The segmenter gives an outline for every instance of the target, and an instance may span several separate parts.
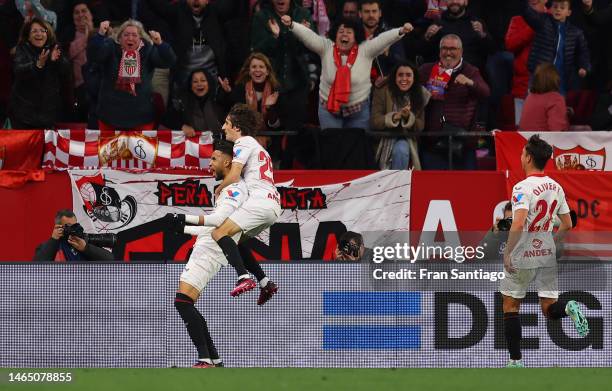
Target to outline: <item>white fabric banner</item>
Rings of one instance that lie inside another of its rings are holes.
[[[348,230],[360,233],[369,232],[408,232],[409,225],[411,171],[382,171],[359,177],[353,180],[330,183],[330,174],[324,175],[325,181],[312,173],[301,179],[299,173],[277,173],[276,177],[283,210],[277,223],[298,224],[302,256],[309,259],[321,222],[341,222]],[[206,175],[179,175],[155,173],[133,173],[116,170],[70,170],[73,200],[73,209],[86,232],[119,232],[162,217],[167,213],[206,214],[212,210],[215,179]],[[269,243],[269,229],[257,238],[264,243]]]

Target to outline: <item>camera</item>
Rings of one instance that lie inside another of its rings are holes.
[[[112,248],[116,243],[116,235],[111,233],[101,234],[89,234],[84,232],[84,228],[78,223],[71,225],[65,224],[63,227],[63,235],[62,239],[67,240],[70,235],[78,237],[84,240],[89,244],[99,247],[105,247]]]
[[[502,219],[498,221],[497,226],[498,230],[501,231],[509,231],[512,224],[512,218],[510,217],[508,218]]]
[[[341,240],[339,243],[338,247],[340,251],[344,254],[348,256],[355,257],[359,257],[360,247],[360,245],[353,243],[349,240]]]

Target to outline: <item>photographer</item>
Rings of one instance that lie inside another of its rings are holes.
[[[503,218],[496,217],[495,222],[482,241],[485,249],[485,259],[490,260],[500,260],[502,259],[508,237],[508,232],[512,223],[512,206],[509,201],[504,207],[503,214]]]
[[[338,243],[334,252],[334,260],[353,261],[360,261],[365,253],[365,248],[362,235],[351,231],[347,231],[339,237]]]
[[[83,233],[82,227],[77,222],[76,215],[70,210],[64,209],[57,212],[55,219],[55,225],[50,239],[37,247],[33,260],[34,261],[110,261],[114,260],[112,253],[107,250],[89,243],[86,239],[87,235]]]

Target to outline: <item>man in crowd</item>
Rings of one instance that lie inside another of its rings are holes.
[[[419,70],[422,83],[432,95],[426,110],[425,131],[432,132],[438,131],[455,132],[473,130],[478,103],[490,95],[489,87],[482,77],[478,69],[463,58],[463,47],[461,38],[453,33],[443,37],[440,41],[439,62],[423,64]],[[463,169],[472,170],[476,168],[475,145],[475,140],[471,138],[464,139],[454,138],[450,144],[446,138],[440,139],[428,138],[421,143],[421,162],[424,169],[449,169],[449,147],[453,154],[453,169]]]
[[[376,57],[372,63],[371,78],[375,85],[378,87],[382,85],[386,79],[393,66],[405,60],[406,58],[402,41],[399,41],[390,46],[384,53]],[[382,18],[382,9],[380,0],[363,0],[360,2],[359,15],[365,31],[366,39],[371,39],[388,30]]]
[[[55,218],[55,224],[50,239],[37,247],[33,260],[34,261],[110,261],[114,260],[113,254],[109,250],[92,245],[82,238],[73,234],[66,235],[65,229],[72,226],[81,227],[77,223],[77,219],[74,213],[68,209],[62,209],[57,212]]]

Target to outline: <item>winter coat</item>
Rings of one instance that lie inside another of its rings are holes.
[[[17,46],[13,64],[14,78],[9,104],[9,111],[10,117],[20,123],[26,124],[33,128],[53,128],[62,104],[62,98],[60,92],[62,82],[70,77],[71,68],[67,59],[63,55],[56,61],[51,61],[50,54],[43,69],[38,68],[36,64],[42,49],[37,48],[27,42]]]
[[[528,60],[528,70],[532,74],[540,63],[554,63],[558,44],[559,44],[559,23],[554,19],[552,15],[544,13],[539,13],[528,6],[525,10],[523,16],[528,25],[535,31],[535,36],[533,44]],[[566,32],[564,56],[564,71],[567,89],[577,89],[579,85],[578,74],[578,69],[583,68],[589,72],[591,69],[589,51],[586,40],[582,31],[566,20]]]
[[[530,28],[522,16],[514,16],[511,21],[505,39],[505,43],[507,50],[514,53],[512,90],[512,95],[517,98],[525,98],[528,92],[529,76],[529,71],[527,68],[527,62],[535,34],[534,30]]]
[[[97,113],[99,119],[108,124],[121,128],[131,128],[154,121],[154,109],[152,101],[152,76],[155,68],[168,68],[175,64],[176,58],[174,52],[168,43],[164,42],[160,45],[152,45],[146,42],[140,50],[141,76],[141,82],[136,85],[136,92],[135,96],[126,91],[118,90],[115,85],[118,77],[119,64],[122,56],[122,49],[113,39],[97,34],[89,42],[87,55],[90,62],[97,63],[102,71],[98,96]]]

